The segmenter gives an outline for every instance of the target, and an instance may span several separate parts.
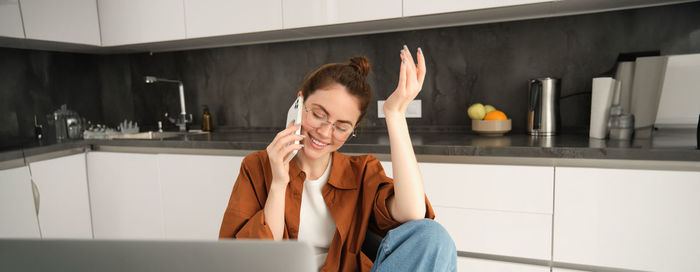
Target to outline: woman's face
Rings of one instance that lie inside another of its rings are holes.
[[[304,103],[308,112],[304,111],[302,122],[302,135],[306,136],[303,141],[304,146],[302,149],[304,156],[309,159],[314,159],[323,158],[330,153],[339,149],[347,139],[338,139],[338,132],[333,132],[338,129],[333,126],[328,124],[324,124],[317,127],[311,126],[318,123],[315,119],[314,112],[324,113],[327,118],[327,121],[338,126],[348,125],[353,129],[361,113],[358,99],[347,91],[345,86],[338,84],[332,84],[322,89],[318,89],[306,98]]]

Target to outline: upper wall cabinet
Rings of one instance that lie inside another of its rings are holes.
[[[283,0],[284,24],[284,28],[295,28],[333,24],[367,21],[384,19],[397,18],[401,17],[401,12],[402,0],[361,0],[353,1],[331,0]]]
[[[64,0],[60,1],[50,0],[20,0],[21,8],[26,36],[26,38],[40,40],[64,42],[79,44],[100,45],[100,34],[96,3],[94,0]]]
[[[184,4],[182,0],[98,0],[99,13],[102,36],[102,41],[104,46],[111,46],[183,39],[186,37],[185,32],[185,17]]]
[[[462,11],[485,9],[528,4],[547,2],[552,2],[555,0],[471,0],[467,1],[457,0],[437,0],[433,1],[411,0],[403,0],[403,16],[413,16]]]
[[[282,5],[280,0],[239,1],[221,0],[185,0],[186,29],[188,38],[194,38],[235,34],[273,30],[282,29]]]
[[[409,0],[263,0],[255,1],[219,0],[0,0],[0,47],[9,47],[94,53],[156,52],[276,42],[444,27],[528,19],[674,4],[694,1],[690,0],[626,0],[622,1],[596,0],[444,0],[429,1]]]
[[[20,12],[18,0],[0,0],[0,36],[16,38],[24,38],[24,32],[22,24],[22,20]]]

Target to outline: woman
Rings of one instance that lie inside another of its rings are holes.
[[[352,134],[366,113],[371,99],[371,90],[365,79],[371,67],[365,57],[354,57],[347,63],[335,63],[322,66],[306,79],[299,94],[305,98],[300,136],[293,133],[300,127],[291,125],[277,134],[266,150],[253,153],[245,158],[226,210],[220,232],[220,238],[299,239],[310,243],[318,249],[321,271],[423,271],[456,271],[456,252],[454,244],[444,229],[433,221],[434,213],[424,194],[423,184],[411,142],[405,117],[406,108],[421,90],[426,72],[424,57],[419,47],[416,63],[405,45],[400,53],[401,61],[398,86],[383,105],[390,140],[393,180],[386,176],[378,160],[373,155],[349,156],[336,152]],[[361,250],[364,239],[368,230],[383,236],[374,264]],[[294,149],[299,152],[288,164],[284,160]]]

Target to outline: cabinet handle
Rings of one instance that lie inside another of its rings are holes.
[[[36,215],[38,216],[39,215],[40,205],[40,194],[39,190],[37,186],[34,182],[32,178],[31,181],[33,195],[35,206]]]

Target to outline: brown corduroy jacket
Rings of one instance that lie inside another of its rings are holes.
[[[326,261],[321,271],[369,271],[373,262],[360,251],[368,229],[382,236],[388,231],[402,224],[391,217],[385,201],[394,194],[392,179],[386,176],[378,159],[372,155],[350,156],[332,152],[333,161],[328,182],[322,189],[322,195],[336,224],[336,230],[330,246]],[[251,154],[244,158],[225,213],[220,231],[219,238],[246,238],[273,239],[272,233],[264,218],[264,208],[272,179],[272,172],[266,151],[262,150]],[[302,190],[306,175],[292,159],[289,172],[290,180],[286,191],[285,204],[285,214],[284,239],[296,239],[298,235]],[[426,197],[426,218],[434,218],[434,212]]]

